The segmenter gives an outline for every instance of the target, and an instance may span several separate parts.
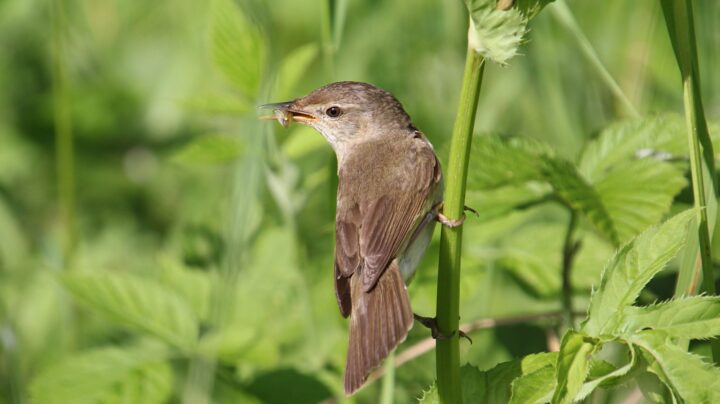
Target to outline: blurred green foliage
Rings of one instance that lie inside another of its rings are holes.
[[[315,402],[341,394],[348,324],[339,315],[332,289],[334,194],[334,156],[319,135],[303,127],[284,128],[255,119],[255,105],[293,98],[334,80],[368,81],[394,92],[444,160],[458,96],[467,39],[465,4],[457,0],[337,1],[326,11],[321,1],[214,0],[210,2],[89,0],[61,1],[67,15],[62,29],[70,115],[74,138],[78,247],[71,261],[64,260],[56,178],[52,82],[52,1],[6,0],[0,4],[0,402]],[[573,13],[602,60],[643,118],[631,119],[552,12],[542,12],[531,22],[529,39],[508,66],[488,65],[479,104],[476,132],[497,134],[476,144],[467,203],[480,211],[480,218],[467,220],[464,243],[461,320],[552,312],[561,309],[560,272],[568,205],[583,213],[578,230],[582,243],[572,272],[576,310],[585,312],[591,289],[615,246],[690,203],[684,128],[671,113],[683,111],[677,69],[657,2],[570,2]],[[477,331],[472,345],[461,344],[462,358],[482,369],[546,348],[557,324],[538,322]],[[710,122],[720,120],[720,38],[720,3],[696,1],[696,26],[705,108]],[[422,355],[396,371],[395,401],[408,402],[421,395],[434,378],[434,355]],[[434,314],[437,247],[434,242],[409,289],[416,313]],[[674,274],[667,270],[652,282],[640,301],[671,297]],[[374,402],[380,393],[377,382],[358,393],[355,402]],[[595,402],[615,402],[629,395],[632,387],[598,395]],[[636,159],[638,150],[671,152],[670,159]],[[428,336],[427,329],[412,329],[406,347]],[[623,199],[625,188],[646,193],[635,200]],[[591,198],[599,198],[608,212],[597,213]],[[592,185],[597,195],[588,198],[579,184]],[[562,203],[539,203],[556,194]]]

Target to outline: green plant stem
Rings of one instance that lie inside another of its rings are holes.
[[[63,264],[68,265],[72,258],[76,245],[75,212],[75,188],[73,138],[69,96],[65,66],[64,34],[66,21],[64,9],[62,0],[55,0],[52,4],[53,35],[52,52],[52,72],[53,104],[56,144],[55,144],[59,206],[62,237]]]
[[[436,355],[437,386],[441,403],[460,403],[462,399],[460,379],[458,328],[459,322],[459,294],[461,262],[462,226],[451,228],[443,225],[441,236],[438,273],[437,300],[437,322],[441,332],[448,335],[453,334],[451,338],[437,340]],[[483,76],[484,58],[472,50],[468,48],[459,104],[451,141],[450,153],[447,170],[443,212],[445,216],[452,220],[457,220],[463,217],[467,173],[472,136],[479,93]]]
[[[386,358],[385,362],[381,393],[380,404],[393,404],[395,381],[395,352],[393,352]]]
[[[564,1],[558,0],[550,9],[552,14],[568,31],[577,42],[579,47],[583,54],[611,91],[620,102],[631,117],[636,118],[640,116],[640,114],[625,94],[602,62],[596,51],[589,40],[580,27],[570,9]]]
[[[570,210],[570,216],[566,235],[564,241],[562,257],[562,302],[564,322],[567,328],[574,328],[574,314],[572,298],[573,290],[571,280],[572,267],[575,255],[579,246],[578,242],[574,240],[574,236],[577,226],[578,213],[574,210]]]
[[[714,155],[705,117],[700,89],[698,61],[694,28],[692,2],[679,0],[662,0],[663,12],[672,44],[680,70],[683,84],[684,104],[687,125],[694,204],[698,208],[697,219],[697,231],[700,266],[692,264],[681,268],[676,293],[685,294],[697,294],[698,283],[690,281],[685,285],[681,283],[680,279],[698,279],[700,269],[702,274],[701,291],[710,294],[715,294],[713,267],[710,245],[710,234],[708,222],[708,200],[717,198],[717,182],[715,175]],[[714,363],[720,363],[720,341],[714,339],[711,343]]]

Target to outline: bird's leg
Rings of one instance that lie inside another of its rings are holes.
[[[426,317],[413,313],[414,319],[423,325],[431,330],[431,336],[435,339],[448,339],[455,335],[455,331],[449,334],[445,334],[440,331],[438,326],[436,317]],[[465,338],[472,344],[472,339],[465,333],[461,330],[458,331],[459,336]]]
[[[446,217],[442,212],[443,204],[442,201],[433,206],[433,211],[435,214],[436,220],[442,224],[451,228],[457,227],[463,224],[466,218],[465,213],[459,220],[452,220]],[[465,205],[463,211],[469,211],[473,213],[477,216],[480,214],[474,209]]]

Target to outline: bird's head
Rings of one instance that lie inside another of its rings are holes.
[[[369,84],[357,82],[336,82],[320,88],[303,97],[291,101],[264,105],[260,108],[273,109],[279,122],[285,127],[292,121],[312,127],[323,135],[339,155],[351,144],[372,139],[394,130],[408,128],[411,124],[410,118],[396,98],[389,92]]]

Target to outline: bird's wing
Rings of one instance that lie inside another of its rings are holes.
[[[425,141],[417,140],[416,145],[407,152],[413,164],[404,164],[407,171],[402,173],[404,186],[395,188],[389,192],[387,184],[378,183],[388,176],[374,176],[373,180],[363,182],[363,192],[355,192],[341,188],[356,186],[358,181],[343,181],[342,172],[338,196],[355,195],[339,202],[336,217],[336,239],[335,282],[337,298],[342,314],[347,317],[351,312],[349,278],[359,270],[362,277],[362,288],[366,292],[374,288],[378,280],[390,263],[399,253],[401,248],[430,208],[428,204],[430,197],[441,181],[441,172],[439,164],[430,146]],[[378,195],[373,198],[365,198],[364,195]],[[386,192],[375,192],[382,189]]]

